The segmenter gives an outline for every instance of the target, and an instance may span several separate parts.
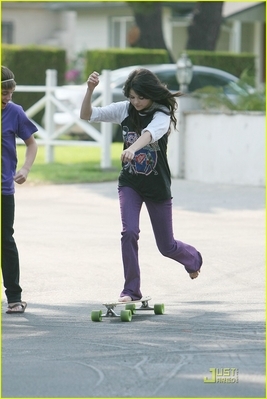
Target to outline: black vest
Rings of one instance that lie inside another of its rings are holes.
[[[171,198],[171,178],[167,158],[167,147],[168,137],[167,132],[163,137],[156,142],[148,145],[136,152],[133,161],[128,163],[122,164],[122,169],[119,178],[119,186],[127,186],[132,188],[141,195],[144,199],[148,199],[152,201],[159,202]],[[124,148],[125,150],[138,139],[139,135],[135,132],[129,116],[128,116],[121,122],[123,136]],[[143,129],[151,122],[153,115],[140,115],[141,127]]]

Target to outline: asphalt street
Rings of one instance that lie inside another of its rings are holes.
[[[165,315],[155,315],[151,311],[134,315],[131,322],[121,322],[119,318],[107,318],[100,322],[91,322],[90,311],[103,309],[102,302],[117,299],[123,286],[123,275],[120,250],[121,225],[116,182],[94,184],[17,186],[15,235],[20,254],[23,298],[29,304],[24,314],[6,315],[6,299],[2,291],[2,398],[11,398],[153,397],[200,398],[265,398],[265,188],[197,183],[174,179],[172,184],[173,196],[173,217],[175,237],[196,247],[202,254],[204,262],[200,275],[196,280],[191,280],[182,265],[161,256],[156,246],[146,209],[142,210],[140,239],[139,244],[143,294],[152,296],[151,303],[165,303]]]

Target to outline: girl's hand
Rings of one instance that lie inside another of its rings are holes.
[[[99,73],[95,71],[88,77],[87,81],[87,85],[90,90],[93,91],[95,87],[99,84]]]
[[[134,151],[127,149],[123,151],[121,155],[121,161],[125,163],[130,162],[134,159],[135,153]]]

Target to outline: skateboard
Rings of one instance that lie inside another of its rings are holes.
[[[106,313],[102,314],[102,310],[93,310],[91,313],[91,320],[94,322],[101,322],[103,317],[120,317],[120,320],[124,322],[129,322],[132,320],[132,316],[137,312],[135,311],[140,311],[153,310],[155,315],[160,315],[164,314],[164,304],[156,304],[152,307],[150,307],[148,302],[151,300],[151,297],[147,296],[142,298],[138,300],[126,302],[122,302],[114,301],[103,303],[106,309]],[[120,314],[116,313],[115,308],[118,306],[124,306],[124,309],[120,311]],[[136,308],[136,303],[141,303],[140,307]]]

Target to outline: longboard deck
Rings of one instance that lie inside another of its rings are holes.
[[[142,310],[145,311],[149,310],[153,310],[156,315],[164,314],[164,304],[156,304],[151,308],[148,303],[152,298],[149,296],[144,296],[140,300],[124,302],[112,301],[103,303],[106,309],[106,313],[104,315],[101,310],[96,310],[91,312],[91,320],[97,322],[102,321],[102,318],[109,317],[120,317],[122,321],[131,321],[132,315],[136,313],[136,311]],[[125,308],[124,310],[121,310],[120,314],[117,314],[114,309],[122,304]],[[140,307],[136,309],[135,304],[137,303],[141,303]]]
[[[143,302],[147,302],[152,299],[150,296],[145,296],[138,300],[131,301],[125,302],[111,301],[103,303],[104,306],[109,307],[107,306],[112,306],[114,307],[120,305],[124,305],[136,303]]]

